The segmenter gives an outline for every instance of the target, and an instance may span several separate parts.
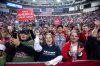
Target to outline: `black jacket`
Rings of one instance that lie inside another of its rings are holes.
[[[86,42],[86,46],[85,47],[87,55],[87,59],[92,60],[100,60],[100,41],[96,39],[96,37],[89,36],[87,41]]]
[[[10,45],[10,43],[8,41],[5,45],[6,47],[6,51],[5,49],[6,55],[7,53],[6,60],[7,62],[11,62],[13,60],[13,56],[14,57],[16,52],[18,52],[22,51],[29,55],[30,56],[34,55],[35,51],[32,47],[24,45],[25,44],[20,44],[19,46],[15,47],[14,45]]]
[[[24,44],[21,43],[19,46],[15,47],[15,45],[11,45],[8,41],[5,45],[6,47],[6,51],[5,51],[7,55],[6,58],[7,63],[8,62],[11,62],[12,61],[14,56],[15,56],[16,52],[21,52],[22,51],[26,53],[27,55],[32,56],[36,53],[33,47],[32,46],[28,46]],[[24,40],[20,40],[20,41],[25,43],[32,40],[34,41],[35,37],[35,35],[34,35],[32,30],[30,30],[30,32],[32,39],[30,38],[26,40],[22,41]],[[34,45],[33,43],[32,45]]]

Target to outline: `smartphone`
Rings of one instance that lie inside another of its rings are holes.
[[[18,33],[17,32],[13,32],[12,37],[16,39],[17,39],[17,35]]]

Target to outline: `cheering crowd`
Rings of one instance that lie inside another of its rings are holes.
[[[5,22],[6,26],[3,25],[5,24],[0,25],[0,64],[2,64],[6,62],[44,62],[45,65],[55,65],[60,62],[72,62],[76,60],[100,60],[100,22],[100,13],[99,11],[95,11],[93,12],[85,13],[81,13],[80,15],[62,16],[60,16],[59,15],[61,24],[59,25],[53,25],[53,18],[56,16],[47,16],[49,17],[43,16],[45,17],[38,16],[36,17],[37,21],[38,22],[32,21],[30,21],[20,22],[19,29],[18,31],[14,26],[14,24],[15,18],[10,14],[5,14],[1,13],[0,16],[0,20],[1,22]]]

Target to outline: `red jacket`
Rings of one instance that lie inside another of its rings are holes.
[[[90,30],[88,33],[88,36],[85,35],[85,32],[82,32],[78,34],[79,36],[79,41],[84,43],[87,39],[87,38],[90,34]]]
[[[70,44],[71,46],[70,41],[69,41],[65,43],[63,47],[61,53],[62,51],[63,60],[66,61],[72,61],[72,56],[68,55],[68,53],[70,49]],[[76,60],[86,60],[87,56],[86,57],[86,53],[84,49],[82,51],[82,56],[78,56],[77,54],[77,58],[79,58]],[[78,43],[78,48],[77,48],[78,50],[79,46],[82,48],[84,48],[84,46],[80,43]]]

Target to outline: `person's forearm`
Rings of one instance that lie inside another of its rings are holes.
[[[42,46],[40,45],[39,36],[35,36],[37,37],[33,40],[35,40],[34,45],[34,50],[38,52],[41,52],[42,50]]]
[[[61,62],[63,57],[61,55],[59,56],[58,56],[52,60],[49,61],[50,65],[55,65],[60,62]]]
[[[92,36],[95,37],[97,36],[98,28],[96,26],[92,32]]]

